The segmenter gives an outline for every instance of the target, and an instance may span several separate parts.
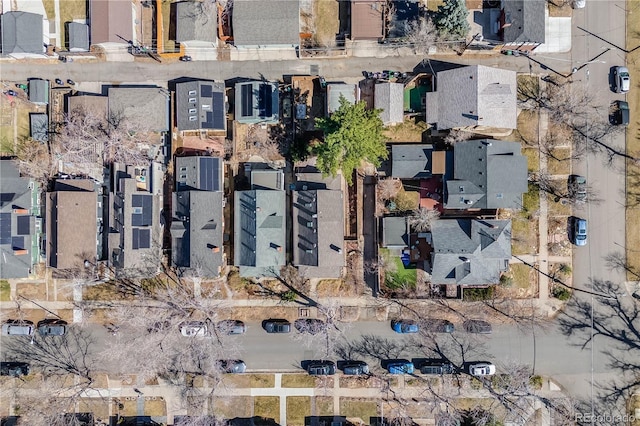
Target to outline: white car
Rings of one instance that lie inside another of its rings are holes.
[[[190,321],[181,324],[180,328],[182,336],[189,337],[203,337],[208,335],[207,327],[205,323],[200,321]]]
[[[496,373],[496,369],[495,365],[488,363],[478,363],[469,365],[469,374],[473,376],[479,377],[488,376],[494,375]]]
[[[622,66],[618,66],[614,68],[614,75],[615,93],[624,93],[630,91],[630,76],[628,68]]]

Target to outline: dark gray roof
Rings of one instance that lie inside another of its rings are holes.
[[[182,1],[175,3],[176,11],[176,41],[180,43],[190,41],[196,41],[215,42],[217,38],[217,10],[213,9],[211,14],[209,15],[203,11],[202,2],[196,1]]]
[[[44,142],[48,141],[49,128],[48,119],[48,115],[44,113],[30,113],[30,134],[33,140]]]
[[[286,240],[285,192],[270,190],[251,190],[249,191],[235,191],[234,198],[234,264],[240,267],[240,276],[255,276],[270,275],[272,269],[279,271],[280,267],[285,264]]]
[[[23,278],[29,275],[32,260],[31,239],[31,233],[34,228],[34,219],[29,212],[32,206],[32,195],[28,179],[21,178],[13,160],[0,160],[0,278]]]
[[[432,283],[439,284],[480,285],[495,284],[499,282],[501,272],[506,271],[511,255],[511,220],[441,219],[433,223],[431,228],[433,249],[432,256]]]
[[[343,190],[344,179],[341,173],[339,172],[334,176],[329,175],[324,177],[317,169],[313,170],[306,170],[300,173],[295,173],[295,180],[296,190],[328,189],[333,190]]]
[[[400,123],[404,122],[404,86],[400,83],[384,82],[386,83],[379,83],[375,85],[374,102],[374,108],[382,110],[380,117],[385,125]]]
[[[432,173],[432,159],[433,145],[400,145],[394,144],[392,147],[392,176],[403,179],[425,179],[431,177]]]
[[[475,126],[515,129],[517,124],[517,87],[515,71],[501,69],[477,65],[437,72],[437,111],[428,111],[429,122],[437,122],[438,129],[445,129]],[[434,113],[438,115],[435,121]],[[432,102],[428,101],[429,107]]]
[[[383,236],[382,247],[407,247],[409,243],[409,231],[407,217],[401,216],[390,216],[386,217],[383,217]]]
[[[24,53],[41,54],[44,52],[43,29],[43,15],[19,11],[7,12],[0,16],[0,24],[2,55],[8,55],[14,53]]]
[[[211,81],[198,80],[176,84],[176,112],[177,126],[179,131],[194,130],[215,130],[224,131],[226,128],[226,114],[225,91],[224,83],[218,83]]]
[[[331,190],[305,190],[293,192],[293,264],[298,267],[301,274],[307,277],[340,278],[345,261],[343,249],[344,233],[344,223],[343,216],[344,212],[342,192]]]
[[[29,101],[33,103],[45,105],[49,103],[49,81],[40,79],[31,79],[28,81]]]
[[[178,191],[194,189],[208,191],[221,191],[223,183],[223,172],[224,164],[221,158],[217,157],[201,156],[193,156],[189,157],[177,157],[175,168],[176,183]]]
[[[253,46],[286,45],[295,46],[299,45],[300,26],[299,21],[299,0],[234,0],[233,5],[232,21],[234,46]]]
[[[256,123],[260,122],[269,123],[277,123],[279,120],[279,91],[277,82],[250,81],[235,84],[235,120],[242,123]]]
[[[339,83],[329,83],[327,86],[326,104],[328,114],[331,114],[337,110],[340,105],[339,100],[342,95],[350,104],[355,104],[357,100],[357,85],[353,84]]]
[[[505,43],[522,43],[526,42],[545,43],[545,15],[547,0],[503,0],[503,8],[505,15],[505,23],[509,25],[504,27],[504,35],[503,39]]]
[[[182,268],[187,268],[195,275],[206,277],[219,277],[223,263],[223,196],[223,192],[199,191],[193,191],[173,192],[173,217],[171,227],[173,265]]]
[[[263,189],[284,190],[284,173],[282,169],[274,170],[276,169],[253,169],[251,172],[251,189]]]
[[[521,155],[520,143],[494,140],[473,140],[455,143],[454,148],[454,179],[446,182],[445,207],[449,209],[460,209],[481,208],[492,209],[503,208],[520,209],[522,205],[522,194],[527,192],[527,162],[525,157]]]
[[[90,46],[89,43],[89,26],[85,24],[74,22],[67,22],[68,38],[68,47],[70,51],[88,51]]]
[[[142,126],[143,129],[159,132],[169,131],[169,96],[165,89],[157,87],[109,87],[108,91],[109,103],[109,111],[110,117],[121,118],[126,118],[131,124]]]

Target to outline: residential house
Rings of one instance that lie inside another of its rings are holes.
[[[528,191],[527,168],[527,160],[521,153],[520,143],[494,140],[472,140],[455,143],[454,148],[454,157],[453,178],[445,181],[445,209],[496,209],[501,208],[520,209],[522,205],[522,194]]]
[[[437,125],[437,129],[482,129],[486,128],[515,129],[517,125],[517,93],[516,72],[512,71],[479,65],[473,65],[437,72],[437,91],[426,93],[426,121]]]
[[[89,25],[76,22],[68,22],[64,25],[66,25],[68,50],[71,52],[84,52],[89,51],[90,46],[89,29]]]
[[[175,41],[188,47],[215,47],[217,39],[217,17],[218,11],[215,3],[210,3],[214,6],[207,9],[203,8],[203,2],[197,1],[180,1],[171,4],[175,9]]]
[[[326,90],[326,106],[327,114],[329,115],[336,111],[340,106],[340,98],[342,97],[351,104],[355,104],[359,98],[358,87],[356,84],[336,83],[328,83]]]
[[[48,115],[45,113],[29,113],[30,123],[30,135],[33,140],[41,142],[45,142],[48,141],[49,133],[49,128]]]
[[[256,123],[275,124],[279,122],[279,90],[277,82],[255,81],[236,83],[235,88],[235,120],[241,123],[255,124]],[[246,2],[238,2],[241,4]]]
[[[439,285],[484,286],[498,283],[502,272],[506,271],[511,257],[511,220],[449,219],[441,219],[434,222],[431,227],[432,244],[433,248],[431,262],[432,266],[431,277],[432,284]]]
[[[158,87],[108,87],[108,96],[109,118],[116,121],[124,119],[135,126],[141,131],[144,130],[154,132],[168,132],[169,128],[169,94],[165,89]]]
[[[11,278],[24,278],[29,276],[33,263],[32,259],[33,253],[32,235],[34,231],[35,219],[32,214],[32,205],[34,198],[33,187],[28,178],[22,178],[13,160],[0,160],[0,278],[6,279]]]
[[[48,105],[49,101],[49,81],[41,79],[28,79],[28,95],[29,101],[37,105]]]
[[[224,218],[223,213],[224,200],[223,185],[223,173],[224,163],[220,157],[194,156],[192,157],[177,157],[175,166],[176,174],[176,190],[173,194],[171,233],[172,241],[172,263],[184,273],[202,277],[219,277],[225,262],[223,243]]]
[[[351,0],[350,4],[351,8],[351,19],[350,38],[355,41],[364,40],[369,40],[378,41],[384,38],[384,24],[385,18],[384,14],[385,6],[385,2],[381,0]]]
[[[0,17],[0,30],[2,55],[7,55],[42,54],[45,52],[43,27],[43,15],[21,11],[4,12]]]
[[[391,153],[392,167],[391,177],[403,179],[426,179],[430,178],[434,175],[444,175],[446,168],[446,151],[434,151],[433,145],[415,144],[393,144]]]
[[[409,246],[409,237],[410,233],[408,219],[406,216],[387,216],[382,218],[382,246],[389,249],[402,250]]]
[[[266,168],[256,169],[254,164],[254,167],[250,172],[250,181],[252,189],[266,190],[270,189],[280,191],[284,190],[284,173],[282,169],[276,169]]]
[[[102,203],[98,204],[98,195],[95,182],[87,179],[57,179],[54,185],[53,191],[47,193],[46,203],[47,215],[47,266],[61,270],[74,269],[82,269],[87,261],[94,265],[98,258],[97,243],[98,229],[101,219]]]
[[[297,47],[300,43],[300,12],[298,0],[235,0],[233,3],[232,22],[234,46],[238,48],[271,48],[280,49]]]
[[[380,116],[380,117],[384,125],[392,125],[404,123],[404,87],[402,83],[388,82],[384,82],[375,84],[374,101],[374,108],[382,110]]]
[[[498,20],[498,34],[504,44],[504,49],[509,49],[525,51],[531,51],[541,44],[544,44],[546,40],[546,24],[547,0],[502,0],[502,8]]]
[[[226,112],[225,89],[224,83],[202,80],[195,80],[176,84],[175,100],[176,126],[179,131],[206,131],[217,132],[226,134]]]
[[[91,32],[91,44],[106,44],[106,45],[135,43],[135,38],[133,11],[135,6],[131,0],[121,0],[117,1],[103,0],[90,0],[89,3],[90,28]]]

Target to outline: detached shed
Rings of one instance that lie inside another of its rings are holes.
[[[374,108],[382,110],[381,115],[381,119],[385,125],[390,125],[402,123],[404,119],[404,86],[400,83],[385,82],[387,83],[376,83],[374,97]]]
[[[28,83],[28,89],[29,101],[35,104],[42,105],[48,105],[49,101],[49,81],[40,79],[31,79]]]
[[[30,113],[30,135],[33,140],[37,141],[44,142],[48,141],[48,115],[44,113]]]
[[[342,95],[350,104],[354,104],[358,101],[357,85],[353,84],[337,83],[328,83],[327,87],[326,106],[327,114],[331,114],[337,110],[340,105],[339,100]]]

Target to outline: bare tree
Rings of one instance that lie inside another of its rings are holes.
[[[584,203],[585,199],[581,199],[576,191],[570,191],[569,184],[564,180],[555,179],[546,172],[540,171],[540,172],[529,174],[529,182],[537,186],[541,191],[545,192],[554,198],[554,201],[566,203],[573,205],[578,205]],[[595,205],[601,203],[603,200],[599,198],[599,193],[589,184],[585,185],[586,199],[590,203]]]
[[[415,20],[411,21],[408,25],[406,36],[407,42],[411,43],[418,54],[422,54],[428,52],[429,48],[435,45],[438,40],[438,35],[437,28],[429,16],[422,16]]]
[[[35,141],[24,140],[18,146],[16,154],[16,163],[18,168],[22,175],[30,177],[40,184],[46,186],[58,171],[58,164],[51,155],[46,144]]]
[[[445,144],[453,145],[458,142],[469,140],[475,135],[470,132],[464,130],[458,129],[451,129],[447,135],[444,139]]]
[[[435,209],[428,209],[420,206],[417,210],[414,210],[413,214],[409,217],[408,221],[411,228],[417,232],[425,232],[430,231],[432,226],[435,221],[439,219],[440,215],[439,211]]]
[[[402,189],[402,182],[398,179],[392,178],[380,179],[377,184],[378,198],[383,201],[389,200],[395,198],[400,190]]]

